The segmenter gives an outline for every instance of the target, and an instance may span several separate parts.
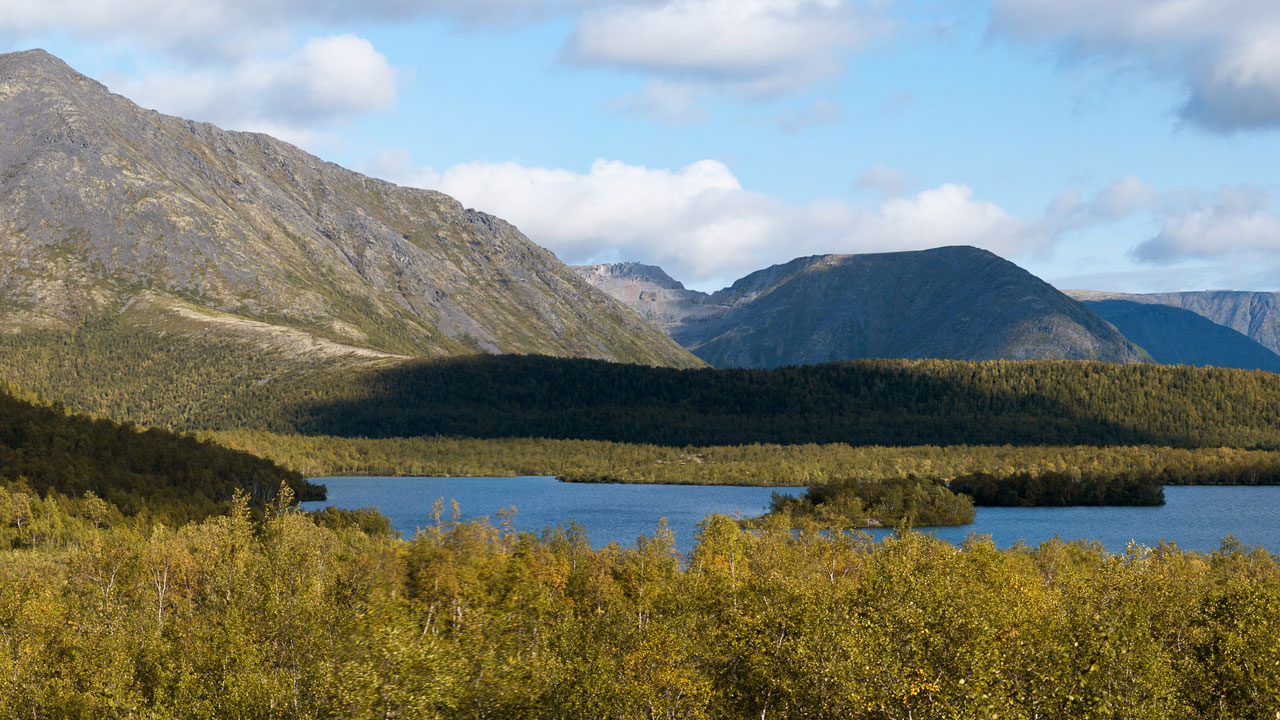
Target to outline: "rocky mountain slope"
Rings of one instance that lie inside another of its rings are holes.
[[[1082,301],[1119,300],[1168,306],[1187,310],[1249,337],[1272,352],[1280,353],[1280,293],[1272,292],[1212,290],[1204,291],[1145,294],[1130,294],[1068,289],[1067,294]]]
[[[1145,353],[1091,311],[1015,265],[988,252],[970,247],[948,247],[925,251],[858,255],[833,255],[802,258],[751,274],[711,295],[687,290],[649,266],[577,267],[579,274],[664,327],[679,342],[716,367],[771,367],[868,357],[945,358],[974,360],[1055,358],[1134,362],[1146,359]]]
[[[357,360],[393,356],[442,356],[478,353],[534,353],[684,367],[700,365],[691,355],[621,305],[590,286],[505,221],[464,207],[444,194],[400,187],[351,172],[265,135],[233,132],[144,110],[40,50],[0,55],[0,328],[70,329],[107,314],[156,331],[224,337],[270,347],[295,357],[344,356]]]
[[[1246,336],[1228,327],[1216,323],[1191,311],[1160,304],[1122,299],[1088,300],[1084,304],[1145,350],[1159,363],[1263,370],[1280,373],[1280,356]]]
[[[731,305],[718,302],[706,293],[686,289],[682,283],[673,279],[659,267],[632,262],[571,267],[586,281],[626,305],[656,327],[669,334],[678,328],[714,320],[731,309]]]

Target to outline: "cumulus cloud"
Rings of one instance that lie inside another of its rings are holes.
[[[1103,56],[1137,60],[1159,75],[1174,78],[1187,86],[1188,98],[1180,110],[1183,119],[1200,127],[1217,132],[1280,126],[1280,3],[1270,0],[1128,0],[1119,3],[1106,0],[994,0],[992,26],[995,31],[1033,42],[1049,42],[1062,48],[1070,57]]]
[[[755,97],[772,97],[799,89],[843,70],[844,54],[887,27],[873,8],[842,0],[657,0],[648,2],[614,2],[584,12],[566,46],[566,57],[577,62],[635,70],[664,78],[707,84]]]
[[[730,169],[721,162],[706,159],[675,170],[651,168],[598,159],[587,172],[522,166],[514,163],[466,163],[441,171],[414,166],[405,150],[383,153],[366,168],[370,173],[404,184],[441,190],[464,203],[510,220],[535,241],[555,251],[566,262],[581,263],[635,260],[659,265],[693,286],[713,289],[755,269],[810,254],[913,250],[953,244],[976,245],[1010,258],[1051,245],[1064,230],[1052,217],[1019,218],[992,202],[976,198],[972,187],[951,183],[866,206],[835,198],[796,205],[743,187]]]
[[[361,0],[203,0],[199,2],[175,2],[167,0],[0,0],[0,33],[17,38],[63,32],[96,40],[119,41],[194,62],[237,61],[250,54],[283,48],[290,40],[289,28],[299,25],[340,26],[361,20],[396,21],[427,17],[439,17],[467,24],[506,24],[538,19],[591,4],[589,0]]]
[[[1280,215],[1276,212],[1274,198],[1265,191],[1249,188],[1224,188],[1208,200],[1184,209],[1168,212],[1159,234],[1133,249],[1133,256],[1140,261],[1154,263],[1171,263],[1189,259],[1256,259],[1270,267],[1280,264],[1273,254],[1280,249]]]
[[[314,128],[361,113],[392,109],[396,99],[396,72],[368,40],[350,34],[309,39],[296,53],[284,57],[246,60],[229,69],[212,68],[155,72],[136,79],[118,75],[104,78],[112,89],[145,106],[176,115],[199,118],[231,128],[267,132],[295,142],[305,142]]]

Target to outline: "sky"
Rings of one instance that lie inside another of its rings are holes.
[[[143,106],[233,129],[267,132],[348,168],[405,185],[439,190],[509,221],[569,264],[632,261],[657,264],[691,288],[715,290],[752,271],[804,255],[900,251],[966,243],[994,251],[1061,288],[1146,292],[1212,289],[1280,290],[1280,2],[1268,0],[398,0],[0,0],[0,46],[13,50],[41,47]]]

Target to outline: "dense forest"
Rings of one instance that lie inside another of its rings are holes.
[[[844,442],[853,445],[1097,445],[1142,444],[1184,447],[1223,446],[1280,449],[1280,375],[1262,372],[1145,365],[1127,366],[1065,361],[968,363],[956,361],[862,361],[771,370],[671,370],[618,365],[594,361],[509,356],[474,358],[408,365],[355,376],[336,388],[349,397],[295,404],[296,416],[278,419],[283,429],[310,434],[385,437],[440,435],[471,437],[550,437],[677,445],[727,445],[758,442],[787,444]]]
[[[810,486],[849,481],[916,478],[947,482],[964,475],[983,474],[1000,478],[1060,474],[1073,480],[1102,475],[1144,479],[1158,485],[1280,485],[1280,452],[1223,448],[1185,449],[1148,446],[922,446],[910,447],[756,444],[736,446],[680,447],[596,441],[520,439],[469,439],[434,437],[373,439],[272,434],[260,431],[202,433],[202,437],[267,458],[307,475],[366,475],[487,476],[555,475],[572,482],[599,482],[771,486]]]
[[[1066,506],[1139,506],[1164,505],[1163,487],[1158,479],[1147,475],[1111,471],[1085,475],[1077,470],[1073,472],[1048,472],[1040,473],[1018,472],[1003,476],[997,476],[987,473],[975,473],[954,479],[948,484],[951,491],[969,496],[976,505],[989,506],[1055,507]]]
[[[710,516],[689,556],[677,556],[663,527],[633,547],[593,548],[575,527],[535,534],[442,518],[408,541],[339,521],[325,524],[281,505],[257,522],[242,499],[229,514],[175,529],[91,522],[50,503],[36,503],[36,523],[0,528],[0,718],[82,717],[211,720],[218,718],[597,718],[1018,719],[1256,720],[1280,714],[1280,567],[1273,556],[1226,540],[1219,552],[1198,555],[1165,545],[1113,555],[1087,544],[1054,542],[1001,550],[980,538],[955,546],[907,531],[877,542],[856,534],[769,526],[746,532],[731,518]]]
[[[126,515],[145,514],[177,523],[227,511],[234,491],[242,490],[259,503],[272,500],[283,481],[301,498],[323,499],[323,488],[305,482],[300,474],[243,451],[235,451],[217,444],[156,429],[144,430],[106,420],[67,414],[59,408],[34,404],[17,398],[0,385],[0,486],[9,485],[42,495],[53,493],[79,499],[91,494],[114,505]]]
[[[162,337],[104,321],[73,331],[40,331],[0,337],[0,372],[18,387],[76,409],[150,426],[186,430],[255,430],[350,437],[517,437],[602,440],[676,446],[701,445],[843,443],[854,445],[1143,445],[1280,449],[1280,375],[1256,371],[1061,361],[991,362],[872,360],[768,370],[678,370],[534,356],[490,356],[358,366],[332,361],[286,361],[243,343],[170,335]]]

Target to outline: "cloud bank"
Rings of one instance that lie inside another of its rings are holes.
[[[1115,203],[1132,188],[1123,180],[1089,200],[1064,199],[1034,218],[1017,218],[995,203],[977,198],[971,187],[951,183],[909,194],[884,198],[878,205],[864,206],[836,198],[795,205],[744,188],[728,167],[716,160],[703,160],[675,170],[651,168],[599,159],[585,172],[524,166],[513,163],[464,163],[441,172],[413,166],[407,151],[380,154],[366,171],[402,184],[441,190],[465,203],[513,222],[533,240],[549,248],[570,264],[633,260],[660,265],[691,286],[713,289],[749,272],[803,255],[914,250],[957,244],[981,246],[1008,258],[1049,248],[1064,234],[1088,222],[1102,222],[1121,211]],[[881,176],[892,169],[876,168]]]
[[[1028,42],[1053,44],[1069,57],[1080,58],[1097,56],[1139,62],[1158,75],[1174,79],[1186,87],[1188,96],[1179,113],[1186,122],[1219,133],[1280,126],[1280,4],[1272,0],[1126,0],[1117,3],[1106,0],[993,0],[992,31]]]
[[[746,97],[773,97],[803,88],[843,70],[845,54],[885,28],[887,24],[868,8],[843,0],[665,0],[661,2],[612,3],[584,12],[564,49],[571,61],[639,71],[653,76],[725,88]]]
[[[313,137],[314,129],[369,112],[390,110],[396,104],[396,72],[368,40],[350,35],[311,38],[296,53],[281,57],[248,59],[232,67],[160,71],[134,79],[123,76],[105,77],[108,86],[142,105],[184,117],[194,117],[229,128],[268,132],[289,141],[304,144]]]
[[[1276,211],[1274,198],[1267,191],[1251,188],[1223,188],[1212,196],[1190,206],[1167,212],[1160,233],[1133,249],[1133,256],[1140,261],[1159,264],[1168,264],[1189,259],[1248,260],[1274,268],[1280,265],[1280,260],[1275,254],[1280,248],[1280,215]]]

